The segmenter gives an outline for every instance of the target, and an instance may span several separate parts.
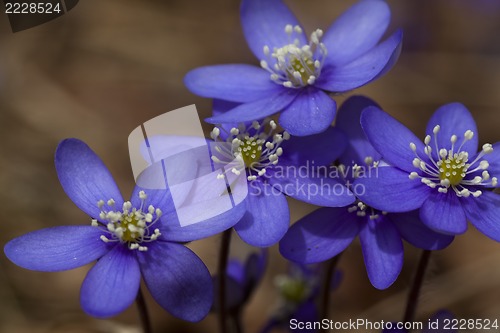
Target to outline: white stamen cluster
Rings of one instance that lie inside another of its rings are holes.
[[[413,161],[413,166],[420,170],[417,172],[411,172],[408,178],[413,179],[421,178],[421,182],[432,188],[436,188],[441,193],[447,193],[451,187],[458,197],[468,197],[471,195],[478,198],[483,192],[477,189],[471,190],[465,186],[497,186],[498,181],[496,177],[491,177],[488,171],[489,163],[485,160],[481,160],[485,155],[491,153],[493,149],[492,145],[488,143],[483,145],[481,151],[474,160],[469,162],[469,155],[467,151],[461,151],[464,144],[473,138],[474,134],[470,129],[466,131],[461,145],[456,149],[455,145],[458,139],[456,135],[452,135],[450,139],[452,149],[448,150],[437,146],[437,137],[441,126],[437,125],[433,128],[434,146],[438,160],[435,159],[432,153],[434,149],[429,145],[431,141],[431,136],[427,135],[424,140],[424,152],[428,158],[425,160],[418,155],[414,142],[410,143],[410,149],[414,152],[416,156]],[[469,175],[474,173],[478,174],[472,178],[464,179]]]
[[[296,88],[314,84],[320,75],[323,63],[327,53],[326,46],[319,41],[323,34],[322,30],[318,29],[311,33],[309,44],[301,46],[298,38],[294,38],[294,34],[302,34],[302,29],[299,25],[293,26],[289,24],[285,26],[285,31],[289,37],[289,44],[279,47],[273,47],[272,53],[268,45],[264,46],[263,51],[268,60],[263,59],[260,63],[261,67],[269,72],[271,80],[288,88]]]
[[[364,217],[368,214],[370,220],[375,220],[379,218],[380,217],[379,213],[381,213],[386,216],[387,212],[383,211],[379,211],[372,208],[372,207],[368,206],[359,200],[357,200],[357,201],[354,205],[347,208],[348,212],[351,213],[356,213],[356,215],[360,217]]]
[[[142,244],[156,240],[161,234],[158,228],[154,229],[151,234],[150,228],[159,220],[162,214],[161,210],[150,205],[144,211],[147,194],[143,191],[139,191],[139,197],[142,203],[138,209],[132,206],[130,201],[124,202],[121,211],[115,209],[115,202],[112,198],[105,203],[102,199],[96,204],[101,211],[99,216],[100,220],[108,221],[105,225],[94,219],[92,221],[92,226],[99,227],[108,233],[108,237],[102,234],[100,238],[104,243],[113,242],[127,243],[130,250],[147,251],[148,248]],[[108,209],[104,209],[106,205]]]
[[[211,137],[217,144],[215,146],[216,153],[211,156],[212,161],[216,163],[224,163],[226,169],[231,171],[234,175],[239,175],[247,169],[247,178],[249,181],[256,180],[259,176],[263,176],[269,167],[278,164],[279,158],[283,153],[283,149],[280,146],[284,140],[288,140],[290,136],[286,131],[282,133],[274,133],[277,127],[276,123],[272,120],[266,119],[261,123],[255,121],[248,127],[243,124],[231,129],[226,140],[222,141],[220,137],[220,129],[216,126],[211,133]],[[217,178],[224,178],[224,174],[220,173]],[[270,128],[267,132],[265,130],[266,126]]]

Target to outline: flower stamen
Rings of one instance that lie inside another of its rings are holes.
[[[99,218],[108,222],[106,225],[99,223],[96,219],[92,219],[91,225],[95,227],[101,227],[103,231],[107,231],[108,235],[101,235],[100,238],[104,243],[113,242],[127,243],[130,250],[148,251],[148,247],[141,243],[154,241],[161,235],[160,230],[156,227],[151,233],[150,230],[152,227],[160,218],[162,214],[161,210],[150,205],[145,209],[145,203],[147,196],[144,191],[139,191],[139,196],[141,203],[139,208],[132,207],[132,203],[129,201],[124,202],[121,211],[115,209],[115,202],[112,198],[107,201],[107,205],[108,209],[105,209],[105,204],[103,200],[98,200],[97,207],[101,210]]]
[[[314,84],[321,74],[322,65],[327,54],[326,46],[320,40],[323,34],[322,30],[318,29],[311,33],[309,44],[301,45],[299,39],[294,36],[294,34],[302,34],[302,29],[299,25],[293,26],[289,24],[285,26],[285,31],[289,38],[289,44],[279,47],[274,47],[272,53],[268,45],[264,46],[263,51],[268,60],[262,59],[260,62],[261,67],[269,72],[271,80],[288,88],[297,88]]]
[[[433,128],[435,155],[430,145],[431,138],[428,134],[424,140],[424,152],[427,158],[425,159],[418,154],[416,146],[412,141],[409,148],[416,154],[412,165],[419,170],[410,173],[408,178],[413,179],[421,178],[421,182],[432,188],[437,188],[438,192],[443,193],[447,193],[450,188],[460,197],[479,197],[483,192],[475,188],[470,189],[465,186],[496,186],[498,182],[496,177],[491,177],[487,170],[489,166],[488,162],[482,159],[485,155],[492,152],[493,148],[491,144],[485,144],[480,152],[473,161],[469,161],[469,156],[468,152],[462,150],[464,144],[472,139],[475,134],[470,130],[465,131],[461,144],[456,148],[458,137],[454,133],[450,138],[451,147],[449,150],[444,148],[439,148],[437,137],[441,127],[437,125]]]
[[[211,137],[217,144],[215,147],[216,154],[212,154],[211,158],[214,163],[226,163],[226,169],[236,175],[240,175],[246,168],[247,174],[247,179],[250,181],[255,180],[266,173],[268,168],[278,164],[279,158],[283,153],[283,149],[280,146],[283,141],[287,140],[291,137],[286,131],[282,133],[274,133],[277,127],[276,123],[270,119],[266,119],[261,123],[254,121],[248,128],[245,124],[241,124],[236,128],[231,128],[225,141],[220,139],[220,129],[216,126],[211,133]],[[220,173],[217,178],[224,178],[224,173]],[[266,126],[270,129],[266,133]]]

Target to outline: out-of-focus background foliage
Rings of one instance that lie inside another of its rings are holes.
[[[210,113],[210,101],[193,95],[183,85],[183,76],[189,70],[198,66],[222,63],[257,63],[246,45],[239,23],[239,0],[174,0],[152,1],[112,0],[84,0],[68,14],[44,25],[13,34],[5,15],[0,14],[0,246],[15,237],[32,230],[64,224],[87,224],[91,221],[67,198],[59,184],[53,164],[53,155],[58,141],[68,137],[77,137],[88,143],[105,161],[127,197],[133,186],[127,143],[128,134],[141,123],[165,112],[194,103],[203,117]],[[463,102],[477,118],[481,143],[500,140],[500,0],[470,0],[399,1],[390,0],[393,16],[390,32],[401,26],[405,32],[404,48],[399,61],[390,73],[376,82],[354,92],[372,97],[385,109],[422,136],[427,119],[439,105],[453,101]],[[2,255],[0,261],[0,333],[34,332],[139,332],[135,305],[116,318],[98,320],[86,316],[79,307],[79,287],[89,267],[61,273],[43,273],[27,271],[13,265]],[[450,247],[434,254],[418,313],[419,320],[441,308],[447,308],[461,318],[500,318],[500,246],[471,227],[466,235],[458,237]],[[375,320],[398,320],[402,317],[403,305],[419,252],[408,246],[403,272],[397,282],[386,291],[377,291],[368,283],[359,244],[355,242],[341,259],[339,266],[344,272],[345,280],[332,297],[331,319],[365,318]],[[266,318],[278,306],[273,278],[286,269],[286,263],[272,247],[269,269],[262,284],[245,313],[244,326],[252,333],[262,326]],[[307,31],[319,27],[324,28],[355,1],[309,0],[286,0],[298,16]],[[155,332],[217,332],[213,314],[199,324],[183,323],[166,313],[148,296]],[[211,271],[215,271],[219,236],[190,245],[207,263]],[[294,221],[315,207],[290,201]],[[249,249],[237,242],[231,251],[242,256]],[[338,97],[340,102],[351,94]]]

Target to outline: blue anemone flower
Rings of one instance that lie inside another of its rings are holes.
[[[293,261],[306,264],[324,261],[338,255],[359,235],[365,264],[369,278],[373,286],[379,289],[385,289],[395,281],[401,271],[403,263],[403,245],[402,238],[417,247],[429,250],[442,249],[451,243],[453,237],[436,233],[422,224],[416,211],[399,214],[389,213],[371,207],[362,200],[365,189],[361,184],[355,184],[359,186],[352,186],[352,191],[358,199],[353,206],[338,208],[322,208],[304,217],[291,227],[280,243],[280,252],[284,257]],[[377,104],[367,98],[356,96],[347,100],[340,109],[336,125],[349,137],[349,147],[340,158],[342,175],[348,183],[352,184],[357,179],[362,180],[376,178],[378,173],[381,156],[370,144],[364,135],[359,123],[360,115],[363,109]]]
[[[390,21],[390,9],[384,1],[376,0],[363,0],[354,5],[335,21],[325,33],[319,29],[313,32],[308,41],[296,17],[281,0],[243,0],[240,11],[244,35],[251,50],[260,62],[261,67],[243,64],[234,64],[210,66],[194,69],[185,76],[185,85],[194,93],[201,96],[242,103],[229,112],[211,117],[206,121],[216,124],[231,122],[243,122],[261,119],[281,111],[279,124],[292,135],[302,136],[320,133],[327,129],[335,118],[336,104],[327,94],[345,92],[364,85],[376,79],[388,71],[396,62],[401,50],[402,32],[398,30],[384,41],[379,43]]]
[[[6,256],[17,265],[27,269],[42,271],[59,271],[72,269],[98,260],[84,280],[80,292],[81,307],[90,315],[97,317],[107,317],[115,315],[126,309],[136,298],[142,276],[147,287],[156,301],[166,310],[175,316],[188,321],[199,321],[208,313],[213,301],[213,292],[210,274],[203,262],[189,249],[183,245],[189,232],[190,226],[180,228],[173,212],[168,190],[158,190],[146,191],[136,186],[129,202],[124,200],[109,171],[98,156],[82,141],[75,139],[66,139],[59,144],[55,156],[55,163],[59,179],[64,190],[73,202],[84,212],[93,218],[89,226],[59,226],[32,232],[14,239],[7,243],[4,249]],[[241,216],[243,212],[239,207],[213,218],[210,222],[219,227],[211,230],[215,234],[232,226]]]
[[[303,328],[294,328],[291,324],[295,322],[318,322],[320,319],[319,309],[316,305],[316,300],[320,293],[320,265],[305,265],[290,263],[287,274],[279,275],[275,277],[275,284],[279,291],[280,301],[280,305],[276,312],[270,318],[260,333],[269,333],[277,329],[285,331],[294,332],[312,333],[317,331],[315,329]],[[341,271],[335,271],[330,282],[330,292],[338,288],[343,278]]]
[[[239,313],[243,310],[245,305],[249,300],[258,285],[262,279],[264,275],[268,260],[267,249],[263,249],[258,253],[253,253],[248,256],[244,263],[237,259],[230,259],[226,271],[227,278],[226,283],[226,304],[228,312]],[[217,292],[218,284],[218,276],[214,276],[214,283],[215,289]],[[215,307],[219,306],[217,301],[213,303]],[[218,294],[216,291],[216,301]]]
[[[476,125],[471,113],[460,103],[450,103],[437,109],[427,124],[426,135],[423,143],[407,128],[392,117],[377,107],[369,107],[362,113],[361,124],[369,140],[390,166],[379,169],[378,177],[360,180],[367,189],[366,194],[360,198],[368,204],[383,210],[397,212],[420,209],[420,218],[430,229],[449,234],[463,234],[467,229],[467,219],[485,235],[500,242],[500,196],[487,189],[499,186],[496,176],[500,175],[500,144],[484,144],[478,152],[478,142]]]
[[[236,125],[215,127],[211,134],[215,146],[212,150],[214,164],[225,168],[230,177],[239,176],[247,177],[248,194],[245,200],[247,210],[244,216],[234,227],[241,239],[251,245],[259,247],[271,246],[280,240],[288,229],[290,220],[288,204],[285,195],[301,201],[320,206],[335,207],[348,205],[354,201],[354,196],[341,182],[317,171],[322,166],[326,166],[333,162],[346,148],[345,135],[338,130],[331,127],[322,133],[305,137],[292,137],[286,132],[276,132],[277,126],[275,122],[269,119]],[[233,103],[216,100],[214,104],[214,114],[224,114]],[[237,164],[232,164],[232,160],[238,160]]]

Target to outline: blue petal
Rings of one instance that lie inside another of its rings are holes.
[[[402,31],[398,30],[386,40],[363,55],[350,63],[337,67],[325,64],[319,77],[315,84],[315,86],[327,91],[336,92],[345,92],[362,86],[376,79],[389,70],[394,65],[398,58],[401,51],[402,43]]]
[[[261,68],[255,66],[243,64],[228,64],[220,65],[208,66],[197,68],[187,73],[184,79],[184,83],[189,90],[195,94],[203,97],[212,98],[216,98],[236,102],[249,102],[268,97],[284,89],[283,87],[271,81],[269,72]]]
[[[261,247],[267,247],[273,245],[281,239],[288,229],[290,218],[287,200],[283,194],[269,185],[256,180],[249,183],[249,192],[246,201],[247,207],[247,211],[239,223],[237,223],[234,227],[241,239],[252,246]]]
[[[435,231],[447,234],[455,235],[464,233],[467,229],[467,225],[466,216],[462,205],[455,192],[450,187],[448,193],[439,193],[435,188],[431,193],[427,200],[423,204],[420,210],[420,217],[423,223]]]
[[[301,94],[281,113],[279,120],[279,124],[288,132],[292,135],[303,136],[321,133],[330,127],[335,117],[336,105],[335,101],[324,92],[313,87],[310,87],[302,90]]]
[[[342,183],[335,179],[315,174],[313,170],[309,169],[308,171],[304,170],[299,167],[289,168],[285,166],[284,173],[274,172],[270,178],[270,182],[276,190],[282,192],[291,197],[298,200],[319,206],[332,207],[342,207],[353,203],[356,199],[352,192]]]
[[[319,312],[314,300],[307,300],[302,303],[298,305],[294,312],[289,319],[295,319],[299,322],[306,323],[318,322],[320,320],[319,316]],[[300,330],[301,333],[314,333],[318,331],[313,328],[310,329],[306,327],[306,328]]]
[[[467,130],[471,130],[474,134],[473,138],[465,143],[460,150],[467,151],[471,157],[475,155],[478,149],[478,136],[477,127],[471,113],[467,110],[465,106],[459,103],[451,103],[442,106],[435,111],[428,122],[426,130],[426,134],[431,136],[431,143],[429,144],[434,150],[434,156],[437,156],[437,152],[433,130],[436,125],[440,125],[440,129],[437,135],[437,147],[440,149],[451,149],[451,143],[450,139],[452,135],[457,135],[457,141],[455,145],[455,151],[458,151],[458,147],[462,144],[464,138],[464,134]]]
[[[491,177],[495,177],[500,178],[500,142],[496,142],[498,143],[493,144],[493,151],[490,153],[485,155],[482,159],[487,160],[489,163],[488,172],[490,173]]]
[[[365,165],[364,159],[369,156],[373,158],[374,161],[379,161],[381,156],[370,143],[361,127],[360,120],[362,111],[369,106],[379,106],[372,100],[363,96],[353,96],[346,100],[339,109],[336,121],[336,127],[342,130],[347,135],[349,147],[342,155],[340,160],[343,165],[351,165],[356,164],[361,165]]]
[[[295,262],[307,264],[321,262],[336,256],[347,248],[358,234],[359,230],[358,219],[355,213],[349,213],[347,208],[321,208],[307,215],[294,224],[292,226],[280,242],[279,246],[280,252],[284,257]]]
[[[159,208],[163,212],[172,210],[174,205],[172,199],[170,191],[167,189],[161,189],[157,190],[151,189],[145,189],[140,187],[136,185],[131,196],[131,200],[132,206],[136,208],[140,208],[142,203],[138,193],[143,190],[147,196],[144,202],[143,207],[143,212],[151,205],[155,208]]]
[[[429,319],[428,323],[424,329],[423,329],[422,333],[456,333],[459,331],[456,329],[450,329],[449,322],[450,321],[456,318],[452,313],[446,310],[441,310],[436,313]],[[433,329],[428,327],[431,322],[433,323],[437,321],[438,323],[438,327],[437,329]],[[446,324],[446,328],[445,330],[445,326]]]
[[[393,222],[396,227],[403,238],[411,244],[416,247],[427,250],[438,250],[446,248],[453,240],[455,237],[438,233],[430,229],[421,222],[419,216],[419,212],[416,210],[406,213],[391,213],[386,216],[389,220]]]
[[[296,97],[299,91],[295,89],[286,89],[267,98],[260,99],[253,102],[242,104],[233,109],[222,114],[205,119],[205,121],[212,124],[229,123],[235,123],[251,121],[258,119],[262,119],[278,112],[286,108]]]
[[[280,48],[291,43],[293,41],[285,31],[285,25],[289,25],[295,26],[300,24],[295,16],[281,0],[243,0],[241,5],[240,14],[243,32],[250,48],[255,55],[260,60],[265,60],[269,57],[264,54],[263,48],[267,45],[271,51],[275,48]],[[293,39],[298,38],[300,45],[306,44],[307,40],[305,34],[293,34]]]
[[[416,146],[416,151],[423,157],[424,144],[406,127],[387,113],[375,107],[368,107],[362,112],[361,119],[361,125],[367,137],[376,150],[380,153],[385,161],[390,164],[408,172],[408,173],[419,170],[413,166],[413,161],[416,156],[409,146],[413,142]]]
[[[246,206],[244,202],[235,206],[230,210],[211,218],[201,222],[184,226],[181,226],[176,213],[171,211],[162,216],[162,225],[161,230],[163,239],[175,242],[188,242],[212,236],[224,231],[234,226],[243,216],[246,212]]]
[[[212,106],[212,115],[217,116],[229,111],[240,105],[240,103],[227,101],[218,99],[214,99]],[[220,136],[221,140],[226,140],[232,128],[238,128],[238,123],[236,122],[234,123],[226,123],[216,126],[221,129],[219,137]]]
[[[386,166],[371,169],[371,176],[367,173],[367,178],[358,178],[354,183],[353,192],[364,202],[370,206],[377,209],[389,212],[404,212],[414,210],[420,208],[429,195],[431,190],[428,186],[423,184],[418,179],[410,180],[407,173],[393,167]]]
[[[105,200],[114,199],[116,203],[116,207],[121,207],[123,203],[123,198],[114,180],[109,171],[98,156],[83,142],[77,139],[66,139],[61,142],[56,150],[55,159],[55,165],[60,182],[65,192],[70,198],[80,209],[93,218],[99,219],[100,210],[97,205],[99,200]]]
[[[148,251],[138,253],[138,258],[145,283],[154,299],[167,311],[176,317],[187,321],[194,322],[200,321],[208,314],[213,302],[213,287],[210,273],[200,258],[184,245],[158,241],[148,244]]]
[[[85,265],[103,256],[110,249],[107,245],[99,239],[103,231],[89,225],[90,226],[65,226],[49,228],[31,232],[12,240],[5,245],[4,250],[5,254],[11,261],[17,265],[27,269],[41,271],[59,271],[71,269]]]
[[[330,27],[326,32],[322,40],[328,51],[327,63],[339,66],[352,61],[371,49],[376,45],[386,30],[389,24],[391,15],[389,6],[383,1],[359,1],[342,14]]]
[[[500,242],[500,195],[485,190],[480,197],[476,198],[471,197],[467,198],[461,198],[461,202],[468,220],[481,232],[495,241]]]
[[[267,264],[268,259],[267,249],[263,249],[258,253],[252,253],[247,260],[245,264],[245,288],[249,289],[253,289],[261,280],[265,272]]]
[[[245,270],[243,265],[239,260],[235,259],[232,259],[228,261],[228,262],[226,270],[227,276],[232,278],[236,281],[241,285],[243,284],[245,277]]]
[[[403,258],[404,250],[400,235],[395,226],[382,215],[377,221],[367,219],[369,221],[360,233],[360,238],[365,265],[367,269],[368,276],[373,286],[378,289],[385,289],[392,285],[399,275],[401,271],[403,263]]]
[[[128,308],[134,301],[139,289],[141,275],[138,263],[133,252],[125,246],[119,245],[113,248],[109,253],[99,260],[93,268],[88,273],[82,285],[80,292],[80,300],[83,310],[91,316],[103,318],[116,315]]]
[[[288,140],[283,142],[281,145],[283,149],[283,154],[280,158],[277,167],[278,169],[282,164],[299,166],[307,164],[317,166],[329,166],[344,152],[347,147],[347,142],[346,135],[341,131],[333,127],[328,127],[324,132],[313,135],[301,137],[293,136]]]

